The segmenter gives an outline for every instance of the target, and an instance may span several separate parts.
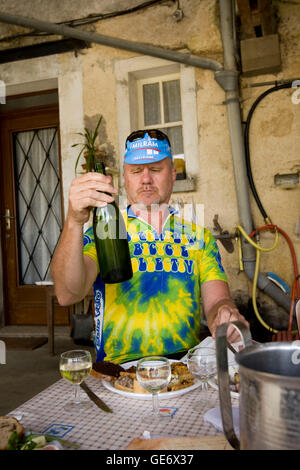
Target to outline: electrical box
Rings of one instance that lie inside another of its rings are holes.
[[[241,51],[242,73],[245,76],[253,76],[262,74],[275,73],[279,72],[281,69],[281,62],[279,40],[278,33],[269,35],[241,40],[240,44],[241,46]]]

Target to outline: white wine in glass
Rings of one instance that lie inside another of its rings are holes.
[[[165,415],[162,415],[159,410],[159,401],[158,396],[159,392],[166,388],[171,379],[171,366],[169,360],[166,358],[158,356],[150,356],[139,360],[137,364],[136,375],[139,384],[146,390],[152,394],[153,409],[151,415],[145,418],[145,422],[156,423],[161,420],[162,416],[165,420]]]
[[[73,350],[62,353],[60,357],[60,372],[63,378],[69,382],[74,385],[74,401],[66,404],[65,409],[67,411],[78,411],[86,409],[92,405],[89,401],[80,401],[80,391],[79,386],[86,378],[89,374],[92,367],[92,360],[90,352],[85,350]]]

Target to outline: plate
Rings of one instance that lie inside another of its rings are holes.
[[[102,380],[104,387],[113,392],[129,398],[144,400],[152,400],[152,394],[141,394],[130,392],[123,391],[116,388],[114,386],[111,382],[107,382]],[[200,381],[195,379],[195,383],[192,386],[171,392],[165,392],[159,394],[159,400],[166,399],[175,398],[179,396],[187,393],[199,387],[201,383]],[[122,364],[125,370],[132,366],[136,366],[138,361],[133,361]],[[180,362],[182,361],[170,360],[170,362]]]

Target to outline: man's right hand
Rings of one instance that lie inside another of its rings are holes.
[[[116,194],[117,190],[112,186],[111,181],[112,180],[111,176],[94,172],[90,172],[74,179],[71,184],[69,191],[69,203],[68,218],[77,224],[82,225],[88,221],[91,207],[103,207],[108,203],[113,202],[114,198],[107,193]]]

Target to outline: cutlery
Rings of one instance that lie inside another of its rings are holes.
[[[101,409],[106,412],[112,412],[112,410],[105,404],[103,400],[98,397],[88,386],[85,382],[81,382],[80,386],[87,394],[90,399]]]
[[[235,355],[237,352],[229,342],[227,340],[227,346],[230,351]]]

